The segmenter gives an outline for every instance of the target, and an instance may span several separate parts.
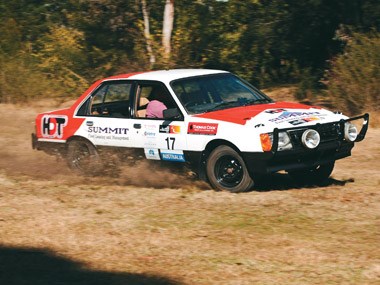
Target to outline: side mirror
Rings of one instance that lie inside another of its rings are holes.
[[[178,119],[182,118],[182,116],[179,110],[177,109],[179,108],[169,108],[171,109],[167,109],[163,111],[163,115],[164,119]]]

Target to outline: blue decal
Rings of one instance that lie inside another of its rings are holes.
[[[161,153],[161,156],[162,160],[168,161],[172,161],[185,162],[184,156],[183,154],[171,153]]]

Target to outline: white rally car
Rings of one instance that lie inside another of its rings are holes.
[[[226,71],[197,69],[179,69],[173,70],[153,71],[120,75],[97,81],[69,108],[39,114],[36,119],[36,131],[32,136],[33,148],[62,156],[66,158],[70,167],[86,173],[101,172],[106,166],[102,161],[103,150],[115,149],[121,158],[142,157],[151,160],[169,161],[175,163],[186,163],[203,179],[207,180],[215,189],[236,192],[249,191],[255,184],[256,179],[266,174],[284,170],[297,179],[315,183],[325,180],[330,176],[336,160],[350,156],[354,143],[363,140],[367,131],[369,118],[368,114],[352,118],[320,108],[296,103],[282,102],[275,102],[267,96],[242,79]],[[157,100],[157,92],[166,109],[162,112],[163,118],[148,118],[146,109],[152,101]]]

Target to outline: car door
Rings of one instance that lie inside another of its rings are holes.
[[[155,114],[151,114],[150,104],[155,103],[154,101],[163,100],[158,105],[161,103],[168,109],[176,108],[177,106],[171,94],[164,84],[156,81],[136,81],[135,96],[132,113],[133,118],[132,131],[134,133],[133,146],[139,148],[143,148],[146,159],[173,161],[184,162],[185,158],[183,152],[186,148],[186,130],[182,114],[176,118],[166,120],[159,115],[158,117],[149,116]],[[157,95],[157,92],[161,92],[160,96]]]
[[[131,110],[131,101],[130,101],[133,83],[131,81],[121,80],[116,80],[103,83],[87,100],[83,106],[85,118],[85,129],[84,127],[80,135],[90,140],[94,145],[99,146],[130,147],[132,146],[132,125],[130,112]]]

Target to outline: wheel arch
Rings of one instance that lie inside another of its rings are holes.
[[[232,143],[229,141],[221,139],[216,139],[209,142],[208,143],[205,148],[204,152],[208,152],[208,154],[211,153],[212,150],[221,145],[225,145],[230,147],[232,148],[239,153],[240,153],[240,151],[237,146]]]
[[[240,150],[238,147],[229,141],[223,140],[214,140],[207,145],[205,149],[204,162],[203,162],[205,174],[208,182],[217,190],[226,190],[234,193],[250,191],[255,184]]]
[[[84,137],[80,136],[71,136],[66,142],[66,159],[68,164],[70,168],[81,174],[88,175],[98,175],[103,169],[103,165],[100,158],[98,151],[95,145],[91,141]]]
[[[198,174],[201,179],[207,181],[206,168],[206,162],[210,154],[213,150],[219,146],[224,145],[229,146],[240,154],[241,154],[240,150],[238,149],[236,145],[235,145],[229,141],[222,139],[215,139],[207,143],[204,150],[202,151],[200,165]]]
[[[91,141],[84,137],[76,135],[72,136],[66,140],[66,150],[70,142],[75,141],[82,141],[86,142],[90,144],[96,149],[97,149],[96,145],[94,145]]]

